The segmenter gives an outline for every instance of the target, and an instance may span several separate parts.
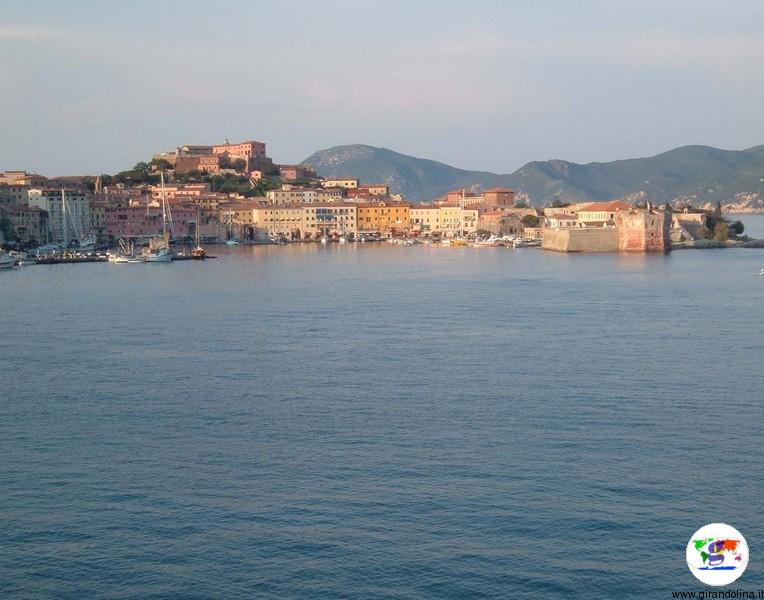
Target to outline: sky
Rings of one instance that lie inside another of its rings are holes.
[[[703,144],[737,150],[764,143],[764,3],[757,0],[503,1],[397,0],[245,1],[1,0],[0,13],[0,170],[24,169],[50,175],[115,172],[180,145],[260,140],[276,163],[297,163],[323,147],[355,143],[380,146],[464,168],[509,173],[529,161],[557,158],[579,162],[604,161],[656,154],[684,144]]]

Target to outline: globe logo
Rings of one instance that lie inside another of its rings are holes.
[[[738,530],[731,526],[723,523],[712,523],[702,527],[695,532],[688,542],[686,550],[686,558],[689,569],[698,580],[710,586],[722,586],[730,584],[739,578],[747,567],[749,555],[746,540]]]

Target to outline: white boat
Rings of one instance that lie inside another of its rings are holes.
[[[174,251],[164,247],[150,252],[143,256],[143,261],[148,263],[171,262],[174,257]]]
[[[762,268],[759,274],[760,276],[764,276],[764,268]]]
[[[345,236],[341,236],[338,241],[339,241],[340,244],[344,244],[347,243],[347,239]]]
[[[226,245],[231,246],[239,246],[240,244],[241,243],[234,239],[230,239],[226,241]]]
[[[148,252],[141,257],[146,263],[164,263],[171,262],[176,254],[170,248],[170,233],[168,230],[168,220],[172,227],[172,217],[165,193],[163,172],[161,172],[162,209],[163,231],[163,240],[161,246],[152,244]]]
[[[328,238],[326,236],[322,236],[324,237],[321,237],[320,242],[322,244],[327,244],[328,242]]]
[[[8,254],[0,250],[0,269],[7,268],[12,268],[16,264],[16,260]]]

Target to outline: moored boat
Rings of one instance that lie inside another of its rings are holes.
[[[8,268],[12,268],[16,264],[16,260],[8,254],[0,250],[0,269]]]

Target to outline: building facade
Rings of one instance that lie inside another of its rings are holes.
[[[50,241],[59,242],[64,242],[75,239],[82,239],[90,234],[90,198],[83,193],[71,190],[63,190],[44,188],[31,188],[28,193],[28,207],[40,209],[48,213],[47,223],[48,231],[46,236]]]

